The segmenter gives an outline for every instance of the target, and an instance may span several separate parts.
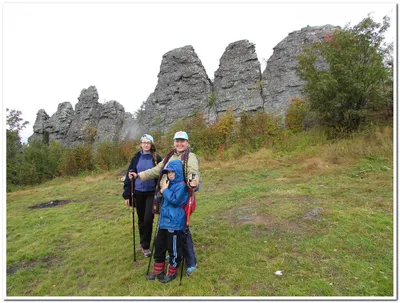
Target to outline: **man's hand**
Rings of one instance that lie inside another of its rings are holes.
[[[130,207],[130,200],[128,199],[125,200],[125,205],[126,207]]]

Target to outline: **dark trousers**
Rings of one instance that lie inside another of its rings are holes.
[[[187,269],[189,267],[195,267],[197,263],[196,257],[195,255],[193,241],[190,229],[188,229],[188,233],[186,239],[186,243],[184,243],[183,250],[186,265]],[[182,231],[183,235],[184,238],[185,236],[185,231]]]
[[[140,239],[140,243],[143,249],[149,249],[152,235],[154,214],[153,215],[152,211],[154,196],[154,192],[143,192],[135,191],[134,194],[135,199],[135,203],[138,219],[138,224]]]
[[[155,246],[154,259],[155,263],[160,263],[165,262],[166,252],[168,251],[169,256],[170,256],[169,260],[169,264],[177,269],[179,267],[182,257],[182,251],[184,239],[184,233],[177,231],[171,231],[164,229],[159,229],[157,236],[155,240]]]

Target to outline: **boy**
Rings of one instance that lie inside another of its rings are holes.
[[[160,212],[159,225],[159,230],[155,242],[154,265],[153,272],[147,275],[147,280],[153,280],[157,277],[161,283],[167,283],[176,278],[178,269],[182,258],[182,249],[184,242],[184,233],[186,218],[185,212],[183,208],[187,203],[189,196],[188,190],[184,180],[182,160],[171,160],[162,172],[167,173],[167,180],[161,184],[160,192],[164,198]],[[166,275],[164,274],[165,258],[167,249],[169,256],[169,262]]]

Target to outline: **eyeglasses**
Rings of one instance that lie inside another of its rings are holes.
[[[147,145],[151,145],[151,142],[141,142],[141,144]]]

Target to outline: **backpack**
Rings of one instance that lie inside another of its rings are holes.
[[[195,211],[196,207],[196,200],[195,191],[192,191],[192,195],[189,194],[189,197],[187,203],[184,205],[182,205],[182,209],[183,208],[186,215],[187,216],[189,216]],[[192,205],[191,203],[190,213],[189,211],[189,207],[190,199],[192,199]],[[185,182],[180,182],[183,184],[185,184]]]

